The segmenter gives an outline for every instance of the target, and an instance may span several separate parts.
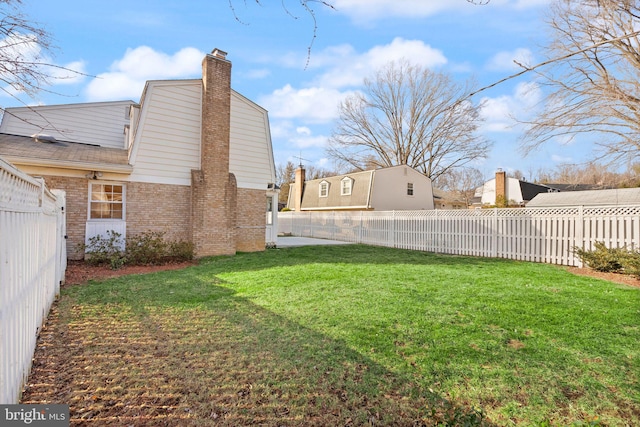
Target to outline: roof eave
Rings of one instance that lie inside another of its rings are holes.
[[[3,156],[6,160],[15,165],[42,167],[47,167],[63,169],[99,171],[104,172],[129,174],[133,172],[133,166],[129,165],[99,163],[95,162],[64,161],[56,160],[27,158],[12,156]]]

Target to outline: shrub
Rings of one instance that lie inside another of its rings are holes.
[[[96,265],[108,265],[115,270],[120,268],[126,261],[125,256],[122,250],[123,244],[122,235],[112,230],[108,230],[105,237],[99,235],[92,237],[88,240],[88,244],[84,245],[80,245],[82,249],[86,254],[86,260],[89,264]]]
[[[622,263],[624,273],[634,276],[640,279],[640,251],[636,250],[637,251],[628,251],[625,255],[621,260],[621,265]]]
[[[195,250],[194,246],[192,242],[182,241],[174,241],[169,244],[169,251],[168,255],[172,260],[179,261],[188,261],[193,260]]]
[[[148,231],[133,236],[127,239],[126,246],[126,257],[129,263],[136,265],[152,265],[161,264],[167,255],[167,249],[168,245],[164,238],[164,232],[158,232]]]
[[[166,242],[165,233],[148,231],[129,237],[126,242],[125,250],[121,249],[125,246],[121,234],[109,229],[105,237],[101,235],[90,238],[88,245],[81,245],[82,250],[86,252],[86,261],[93,265],[108,265],[115,270],[126,264],[131,265],[157,265],[172,261],[191,261],[194,257],[194,246],[191,242],[181,241]]]
[[[626,272],[625,264],[632,267],[634,261],[628,261],[633,258],[631,252],[623,248],[607,248],[603,242],[594,242],[595,249],[590,251],[577,248],[574,251],[584,264],[596,271],[622,273]]]

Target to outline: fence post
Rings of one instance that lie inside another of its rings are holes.
[[[491,254],[492,252],[492,257],[497,258],[498,256],[498,208],[494,208],[493,222],[492,231],[492,247]]]
[[[576,228],[576,245],[580,247],[581,249],[585,249],[584,232],[584,205],[579,205],[578,208],[578,212]],[[568,248],[573,259],[574,264],[576,261],[574,256],[573,258],[573,253],[572,248]],[[578,268],[583,266],[582,260],[578,258]]]
[[[396,235],[397,231],[396,222],[396,211],[394,210],[391,217],[392,218],[391,225],[392,225],[391,230],[391,245],[390,247],[396,248],[396,242],[397,240]]]

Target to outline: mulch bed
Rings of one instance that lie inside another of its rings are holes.
[[[134,274],[145,274],[160,271],[182,269],[190,266],[197,265],[197,261],[181,262],[170,263],[159,265],[126,265],[116,271],[107,266],[91,265],[83,261],[77,261],[69,260],[65,275],[65,285],[85,284],[90,280],[100,280]]]

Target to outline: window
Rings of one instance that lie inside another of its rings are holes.
[[[319,197],[328,197],[329,185],[330,184],[326,181],[322,181],[320,184],[319,189]]]
[[[266,218],[266,224],[269,225],[273,225],[274,204],[274,198],[271,196],[267,196]]]
[[[351,195],[352,191],[352,182],[353,182],[351,178],[346,177],[342,179],[341,184],[341,194],[342,196]]]
[[[414,190],[413,183],[407,183],[407,195],[409,196],[413,196],[414,194]]]
[[[90,183],[90,219],[124,219],[124,186],[120,184],[104,184]]]

